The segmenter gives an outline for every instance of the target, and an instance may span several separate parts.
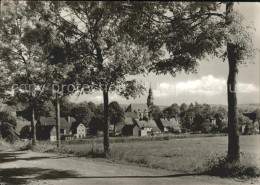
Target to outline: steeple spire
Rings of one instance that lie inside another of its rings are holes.
[[[153,100],[154,100],[151,86],[151,82],[150,84],[150,87],[148,96],[147,101],[147,105],[149,108],[152,104],[153,106]]]

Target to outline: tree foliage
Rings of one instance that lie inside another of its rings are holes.
[[[3,139],[5,139],[10,142],[13,142],[17,137],[16,132],[15,134],[15,129],[17,125],[16,120],[10,113],[6,112],[0,112],[0,121],[1,125],[0,126],[1,126],[0,130],[1,128],[1,133],[0,133]]]

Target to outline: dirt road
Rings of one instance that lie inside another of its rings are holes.
[[[39,153],[32,152],[0,152],[0,182],[4,184],[21,185],[21,184],[38,185],[88,185],[88,184],[92,185],[96,184],[100,185],[104,184],[123,185],[156,185],[160,184],[165,185],[179,185],[183,184],[188,185],[194,185],[209,184],[213,185],[226,184],[260,184],[260,180],[248,181],[243,181],[198,175],[182,174],[177,173],[138,167],[127,165],[116,164],[96,161],[89,159],[73,157],[66,157],[53,154]]]

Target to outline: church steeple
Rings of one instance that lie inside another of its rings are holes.
[[[154,101],[152,90],[151,85],[150,83],[149,95],[148,93],[147,103],[148,109],[152,104],[153,106],[153,99]]]

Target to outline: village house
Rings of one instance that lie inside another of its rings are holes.
[[[74,122],[71,126],[70,133],[72,135],[76,138],[82,138],[86,137],[86,127],[81,123]]]
[[[125,113],[132,113],[136,114],[139,119],[141,120],[145,119],[149,119],[150,117],[150,108],[153,104],[153,100],[154,100],[151,87],[150,86],[149,93],[147,99],[147,104],[139,104],[133,103],[135,104],[131,104],[125,109]]]
[[[150,108],[153,104],[153,100],[154,100],[151,87],[150,87],[148,96],[147,100],[147,104],[130,104],[125,110],[125,124],[122,128],[122,135],[127,136],[144,136],[158,134],[161,132],[156,123],[152,118],[150,114]]]
[[[46,125],[42,127],[37,127],[37,131],[36,133],[37,137],[37,140],[44,140],[57,141],[56,130],[56,126],[52,125]]]
[[[122,135],[127,136],[140,136],[140,129],[137,125],[131,124],[133,125],[125,125],[122,129]]]
[[[177,119],[174,118],[170,119],[164,118],[160,118],[162,119],[156,120],[156,122],[158,126],[162,132],[176,132],[180,133],[181,132],[181,128]]]
[[[126,109],[125,112],[128,113],[133,113],[139,118],[137,119],[141,119],[148,118],[149,114],[149,109],[147,105],[145,104],[140,104],[132,103],[134,104],[130,104]]]
[[[157,126],[155,121],[153,120],[140,120],[131,118],[127,118],[126,121],[126,123],[122,129],[122,135],[127,136],[145,136],[158,134],[161,132],[159,128]]]
[[[48,140],[55,141],[54,140],[54,135],[56,138],[56,133],[55,131],[55,135],[53,131],[55,127],[56,130],[56,118],[52,117],[41,117],[37,122],[36,126],[37,130],[37,135],[36,135],[38,140]],[[71,126],[72,122],[70,121],[75,121],[75,119],[70,117],[61,117],[60,120],[60,127],[61,139],[64,139],[65,137],[70,135],[69,133],[71,129]],[[52,140],[49,138],[52,136],[53,139]],[[68,140],[68,137],[67,138]]]

